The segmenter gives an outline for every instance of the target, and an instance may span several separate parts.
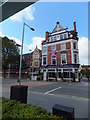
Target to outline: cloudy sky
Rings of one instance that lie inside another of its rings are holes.
[[[56,25],[56,22],[59,21],[62,26],[66,28],[67,26],[69,30],[73,30],[73,22],[76,21],[78,35],[79,39],[78,43],[79,51],[79,59],[81,64],[88,64],[88,2],[41,2],[39,1],[28,7],[16,14],[12,16],[6,20],[1,23],[0,24],[0,36],[7,36],[11,39],[15,40],[18,44],[21,44],[22,36],[23,24],[24,22],[28,24],[29,26],[34,28],[35,30],[34,32],[30,31],[31,30],[27,27],[25,27],[24,38],[24,49],[23,53],[27,53],[31,51],[28,50],[34,50],[36,46],[37,45],[40,50],[41,48],[41,41],[45,39],[45,32],[47,31],[52,32],[52,31]]]

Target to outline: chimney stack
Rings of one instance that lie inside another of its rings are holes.
[[[49,36],[49,32],[47,31],[46,33],[45,40],[48,40]]]
[[[76,32],[76,22],[74,22],[74,32]]]

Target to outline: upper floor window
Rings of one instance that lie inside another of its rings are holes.
[[[60,40],[60,35],[57,35],[56,38],[56,40]]]
[[[64,39],[63,38],[63,35],[60,35],[60,40]]]
[[[61,50],[66,50],[66,43],[62,43],[64,44],[61,44]]]
[[[54,41],[56,41],[56,36],[52,37],[54,38]]]
[[[56,65],[56,56],[53,56],[52,59],[52,65]]]
[[[49,37],[49,41],[51,42],[51,37]]]
[[[77,63],[77,54],[74,54],[74,63]]]
[[[56,36],[52,36],[51,38],[51,42],[54,41],[56,41]]]
[[[43,57],[43,65],[46,65],[46,57]]]
[[[67,37],[67,34],[64,34],[64,39],[68,38]]]
[[[47,47],[43,47],[43,54],[47,53]]]
[[[66,64],[66,60],[67,62],[66,57],[66,53],[62,53],[64,54],[61,54],[61,62],[62,64]]]
[[[53,40],[53,35],[51,38],[51,43]]]
[[[54,45],[50,48],[52,48],[52,52],[54,50],[56,50],[56,45]]]
[[[77,43],[73,43],[73,49],[77,49]]]
[[[35,54],[34,53],[33,58],[39,58],[39,54]]]
[[[39,62],[33,62],[33,66],[39,66]]]

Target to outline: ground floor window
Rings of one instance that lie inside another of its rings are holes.
[[[58,77],[61,78],[62,77],[62,73],[60,72],[58,72]]]
[[[68,78],[69,77],[68,72],[64,72],[63,75],[64,78]]]
[[[55,78],[56,77],[55,72],[49,72],[48,75],[49,78]]]

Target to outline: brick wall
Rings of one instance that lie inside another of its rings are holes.
[[[60,51],[61,47],[60,44],[57,44],[56,47],[56,53],[57,65],[60,65],[61,63],[61,55]]]
[[[47,59],[47,64],[50,65],[51,65],[51,46],[48,46],[47,49],[47,54],[48,52]]]
[[[66,45],[66,49],[71,49],[71,42],[67,42]]]
[[[71,50],[67,50],[67,64],[71,64],[72,63],[71,56]]]

